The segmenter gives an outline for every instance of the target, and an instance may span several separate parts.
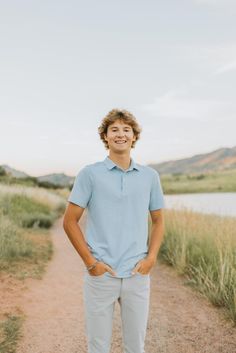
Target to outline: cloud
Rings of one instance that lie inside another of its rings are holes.
[[[235,71],[236,69],[236,60],[234,61],[233,61],[219,67],[215,72],[216,75],[225,73],[231,71]]]
[[[68,141],[63,141],[62,144],[67,145],[79,145],[80,143],[80,141],[78,140],[74,141],[76,140],[66,140]]]
[[[173,120],[190,120],[199,121],[214,120],[221,121],[234,119],[233,118],[236,107],[234,102],[230,101],[224,101],[207,99],[203,99],[196,97],[191,97],[186,90],[180,90],[170,90],[165,94],[158,97],[154,99],[153,103],[145,104],[141,106],[141,110],[142,110],[148,113],[152,116]]]
[[[216,0],[194,0],[195,3],[204,4],[214,4]]]
[[[221,5],[234,4],[234,0],[194,0],[195,3],[200,4],[204,4],[215,5],[213,6],[217,5]]]
[[[45,141],[43,140],[47,141],[45,140],[49,140],[50,137],[46,135],[42,135],[38,137],[40,138],[38,139]]]

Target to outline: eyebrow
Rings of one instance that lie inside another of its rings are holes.
[[[125,126],[122,128],[127,128],[131,129],[131,127],[129,126]],[[115,128],[119,128],[116,126],[112,126],[111,129]]]

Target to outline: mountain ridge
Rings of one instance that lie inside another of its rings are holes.
[[[157,170],[161,174],[171,174],[180,173],[184,174],[199,173],[207,173],[235,169],[236,167],[236,146],[231,148],[225,147],[203,154],[198,154],[191,157],[184,158],[176,160],[171,160],[159,163],[155,163],[147,164],[151,167]]]
[[[157,170],[161,174],[174,174],[179,173],[183,174],[206,173],[235,169],[236,169],[236,146],[230,148],[226,147],[220,148],[211,152],[200,154],[195,155],[191,157],[184,158],[175,160],[171,160],[159,163],[152,163],[147,165]],[[8,176],[18,178],[34,178],[43,183],[50,183],[61,187],[66,186],[64,187],[72,186],[74,181],[75,177],[69,176],[64,173],[54,173],[40,176],[36,177],[32,177],[26,173],[15,169],[7,165],[1,165],[0,167],[5,171]]]

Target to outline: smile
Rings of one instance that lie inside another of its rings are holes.
[[[126,143],[126,141],[125,140],[121,140],[119,141],[115,141],[115,143],[120,144]]]

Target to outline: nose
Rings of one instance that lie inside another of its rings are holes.
[[[120,137],[124,137],[125,135],[126,134],[122,131],[117,131],[117,136]]]

